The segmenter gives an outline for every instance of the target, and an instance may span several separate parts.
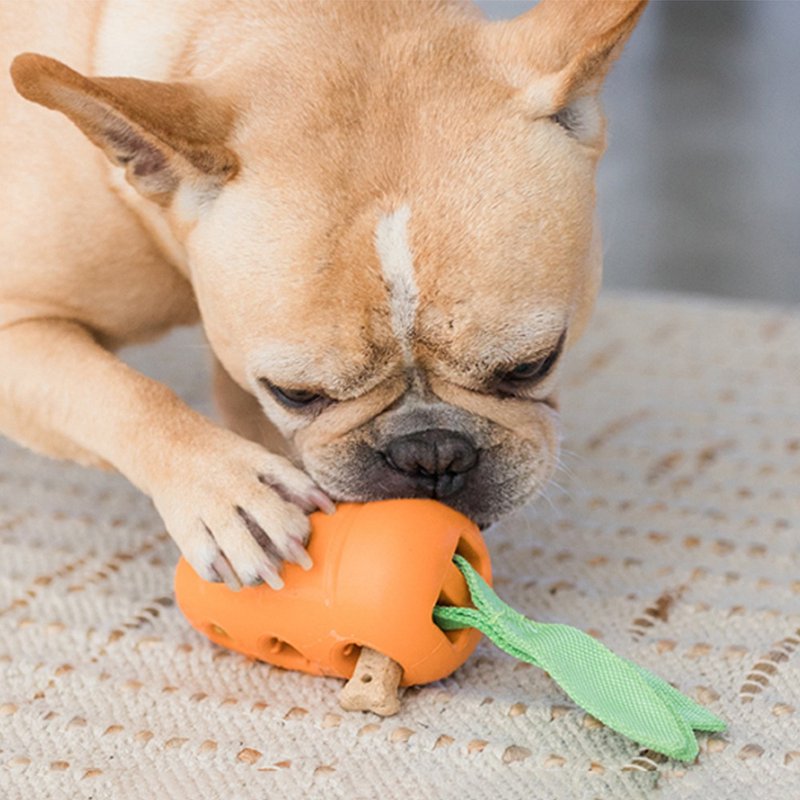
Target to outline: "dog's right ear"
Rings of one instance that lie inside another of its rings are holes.
[[[164,206],[168,205],[179,185],[189,183],[193,189],[207,196],[212,195],[237,173],[238,163],[236,155],[224,145],[225,136],[232,123],[232,113],[209,98],[199,86],[185,83],[163,83],[132,78],[87,78],[58,61],[38,54],[27,53],[16,56],[11,67],[11,75],[17,91],[27,99],[63,113],[117,165],[125,166],[127,180],[144,196]]]
[[[533,109],[556,120],[579,140],[596,147],[601,131],[599,107],[597,97],[607,72],[633,30],[646,5],[646,0],[539,0],[536,6],[516,18],[487,24],[481,32],[492,61],[505,73],[506,80],[524,92]]]

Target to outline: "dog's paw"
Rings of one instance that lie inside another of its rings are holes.
[[[215,442],[189,448],[189,452],[178,453],[169,458],[171,473],[165,484],[152,491],[152,498],[169,532],[192,567],[204,579],[224,582],[233,589],[265,582],[277,590],[283,586],[279,571],[284,560],[296,563],[308,570],[312,565],[304,546],[310,533],[307,514],[318,509],[331,513],[334,508],[332,501],[306,475],[287,460],[233,434],[220,431],[223,436],[214,436]]]

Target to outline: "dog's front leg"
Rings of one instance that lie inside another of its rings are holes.
[[[277,572],[284,558],[307,566],[310,562],[303,547],[309,531],[306,513],[318,507],[329,508],[330,502],[306,475],[282,457],[215,425],[183,403],[169,388],[136,372],[98,344],[88,330],[75,322],[54,319],[23,320],[0,331],[0,420],[9,435],[24,433],[26,426],[52,432],[58,442],[68,441],[116,468],[152,498],[170,533],[197,573],[210,580],[224,580],[233,587],[265,581],[276,588],[283,584]]]

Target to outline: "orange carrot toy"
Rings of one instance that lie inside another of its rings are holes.
[[[681,760],[694,761],[699,750],[694,731],[722,731],[726,723],[654,674],[617,655],[589,635],[569,625],[531,621],[505,603],[491,590],[488,552],[476,526],[460,514],[432,500],[394,500],[361,505],[344,504],[330,517],[314,513],[308,550],[314,564],[308,573],[292,563],[284,566],[285,587],[280,592],[264,586],[233,592],[223,585],[203,582],[184,561],[179,564],[176,576],[177,603],[194,626],[217,643],[280,666],[309,672],[351,678],[339,697],[343,707],[386,715],[398,712],[397,686],[429,682],[448,676],[470,656],[483,632],[504,651],[543,669],[576,702],[601,722],[650,748]]]
[[[360,677],[362,682],[380,681],[379,670],[389,670],[389,660],[400,666],[395,680],[404,686],[433,681],[449,675],[469,657],[482,635],[474,627],[445,632],[432,619],[435,604],[469,605],[470,594],[463,576],[452,560],[455,553],[462,555],[489,583],[492,577],[488,552],[477,526],[461,514],[431,499],[381,501],[363,505],[341,503],[334,515],[311,514],[312,533],[307,548],[314,566],[307,572],[291,562],[283,565],[284,588],[276,591],[265,585],[232,591],[222,584],[203,581],[182,558],[177,567],[175,588],[178,605],[193,626],[216,643],[278,666],[314,674],[352,678],[360,655],[372,658],[370,675]],[[382,664],[374,662],[375,652],[387,658]]]

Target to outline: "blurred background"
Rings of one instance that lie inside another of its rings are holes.
[[[599,206],[605,241],[605,287],[695,292],[784,303],[800,303],[800,3],[795,0],[651,0],[624,53],[611,72],[603,95],[609,122],[609,147],[598,173]],[[478,0],[489,18],[511,18],[536,4],[531,0]]]

